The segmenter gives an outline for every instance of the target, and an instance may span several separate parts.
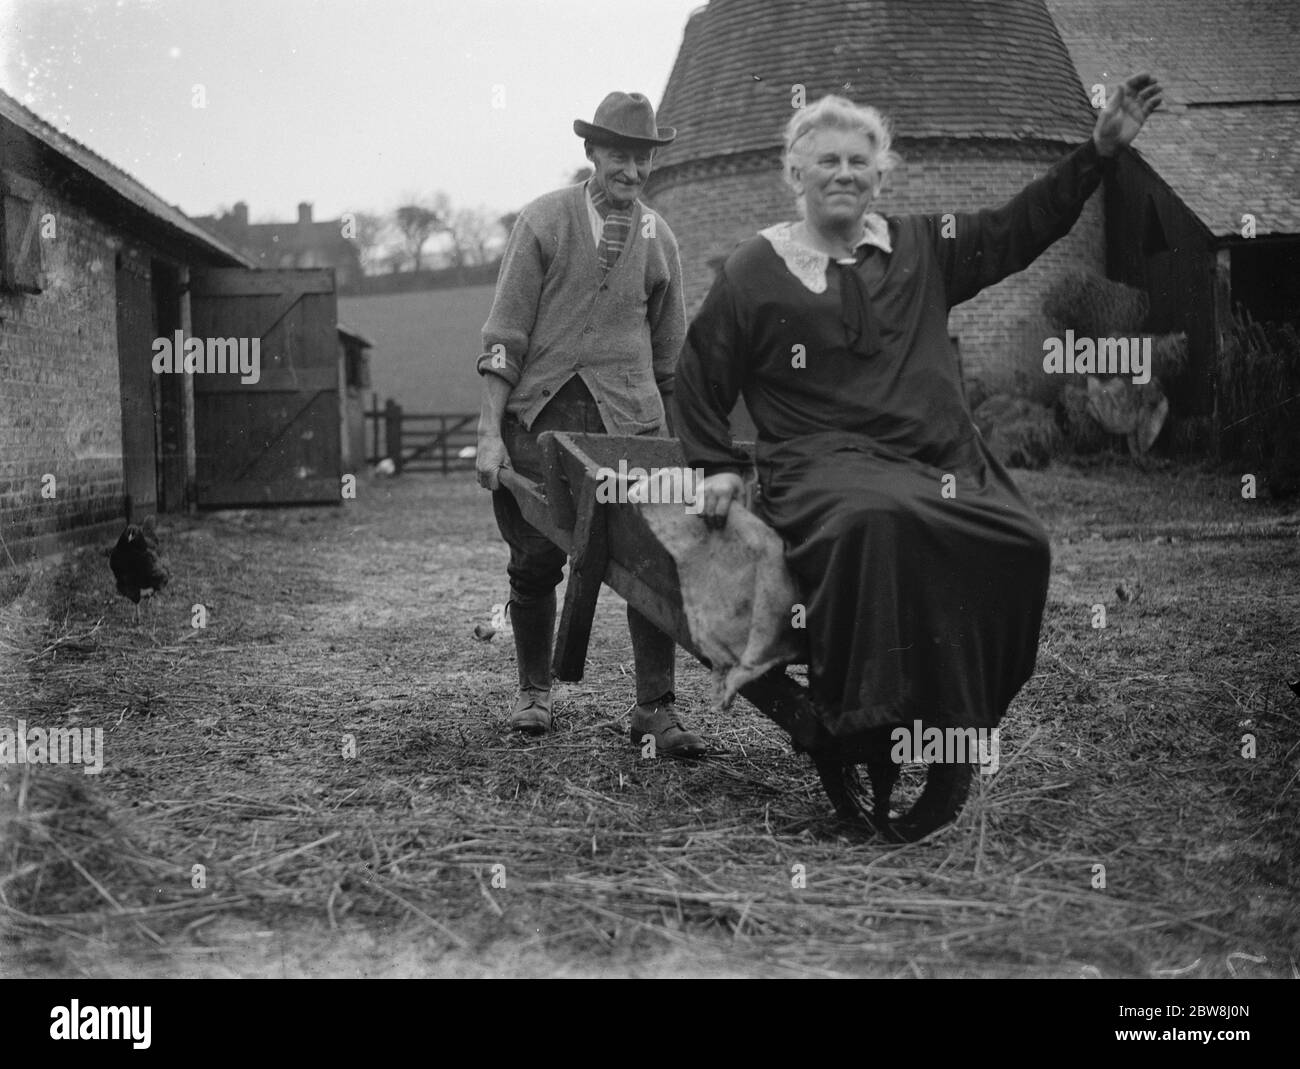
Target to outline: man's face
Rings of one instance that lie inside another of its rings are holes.
[[[629,206],[638,196],[651,171],[652,161],[652,149],[638,147],[591,145],[587,153],[593,167],[593,180],[615,206],[621,208]]]
[[[865,214],[878,190],[880,177],[875,165],[876,150],[866,134],[860,131],[823,128],[810,133],[797,148],[797,178],[802,187],[807,220],[814,226],[832,228],[855,222]]]

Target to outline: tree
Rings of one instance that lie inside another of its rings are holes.
[[[423,268],[423,250],[430,237],[437,231],[446,228],[445,218],[435,208],[412,199],[397,209],[394,216],[396,225],[403,237],[405,250],[413,265],[413,270],[418,271]]]
[[[388,255],[387,247],[391,225],[388,219],[376,213],[358,211],[352,213],[353,231],[349,239],[358,250],[363,272],[367,274],[374,273],[385,262]]]
[[[464,208],[456,211],[451,217],[450,234],[453,244],[451,251],[454,266],[461,267],[485,264],[490,258],[489,249],[498,235],[498,223],[489,212],[481,208],[472,209]]]
[[[569,179],[569,184],[579,184],[588,180],[594,173],[593,168],[589,165],[584,165],[573,172]]]

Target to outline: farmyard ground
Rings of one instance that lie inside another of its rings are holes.
[[[86,550],[35,574],[9,574],[0,612],[3,712],[34,724],[104,728],[106,769],[98,778],[55,767],[0,768],[0,974],[29,976],[204,975],[587,975],[1294,976],[1300,961],[1297,891],[1300,705],[1284,684],[1300,674],[1300,517],[1265,500],[1243,501],[1235,473],[1136,471],[1126,465],[1015,474],[1053,533],[1053,577],[1037,672],[1004,721],[999,774],[981,778],[960,821],[922,843],[902,848],[838,837],[812,765],[791,753],[784,735],[743,701],[724,717],[707,713],[705,671],[682,654],[678,681],[693,723],[722,751],[702,762],[643,761],[627,740],[631,658],[620,599],[603,592],[585,681],[557,688],[560,730],[540,742],[512,738],[503,721],[514,683],[509,635],[478,642],[472,632],[505,597],[504,558],[487,497],[466,477],[415,476],[362,484],[359,500],[337,508],[202,515],[165,521],[160,536],[175,579],[137,626],[101,555]],[[194,603],[207,607],[207,628],[189,626]],[[1258,757],[1240,756],[1244,734],[1256,736]],[[1094,604],[1106,605],[1106,628],[1093,628]]]

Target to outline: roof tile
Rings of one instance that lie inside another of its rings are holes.
[[[778,146],[791,110],[793,85],[803,84],[808,103],[832,91],[878,107],[892,120],[897,136],[1031,138],[1076,142],[1088,134],[1092,115],[1069,58],[1042,0],[930,0],[922,5],[913,0],[713,0],[691,16],[659,110],[660,122],[679,128],[677,142],[657,154],[656,170],[695,159]]]

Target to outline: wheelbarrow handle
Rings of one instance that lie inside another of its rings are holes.
[[[541,485],[521,475],[512,468],[504,467],[498,469],[498,477],[500,484],[506,488],[518,499],[522,493],[536,495],[542,493]]]

